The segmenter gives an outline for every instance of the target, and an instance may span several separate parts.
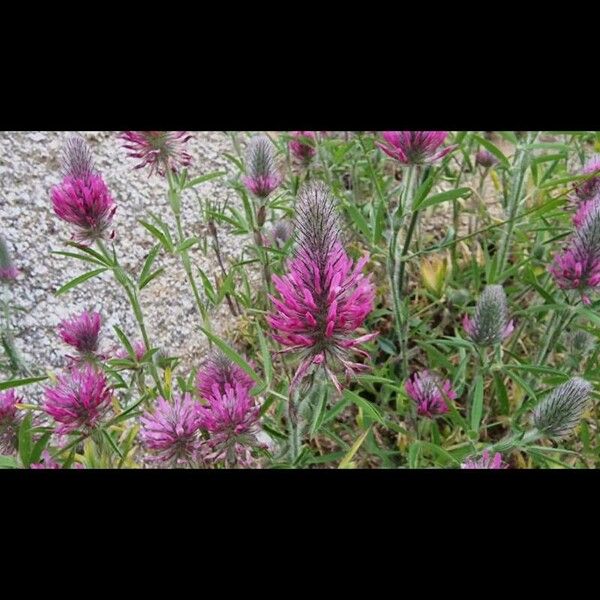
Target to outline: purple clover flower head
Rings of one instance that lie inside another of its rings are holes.
[[[508,309],[506,295],[501,285],[488,285],[482,293],[476,307],[475,314],[472,319],[465,315],[463,319],[463,328],[474,343],[481,346],[491,346],[499,344],[514,331],[514,322],[508,318]]]
[[[214,382],[211,393],[206,397],[209,405],[198,407],[198,413],[201,424],[201,428],[209,432],[211,437],[207,443],[212,452],[206,455],[206,459],[212,461],[225,460],[227,464],[240,464],[238,459],[247,460],[248,448],[259,445],[257,438],[259,431],[260,408],[250,395],[248,386],[241,383],[228,383],[222,384]]]
[[[311,131],[293,131],[291,134],[292,138],[289,142],[289,148],[294,157],[306,164],[308,164],[317,152],[314,146],[315,132]]]
[[[447,400],[453,400],[457,397],[449,380],[442,381],[437,376],[430,374],[426,369],[420,373],[416,373],[405,382],[405,389],[408,395],[416,404],[418,414],[430,418],[445,413],[449,410],[447,404]]]
[[[572,235],[565,249],[555,256],[554,260],[549,270],[559,288],[577,290],[580,294],[584,304],[590,304],[591,300],[589,296],[590,292],[598,290],[600,286],[600,198],[591,202],[583,219]]]
[[[471,458],[467,459],[461,466],[461,469],[505,469],[509,466],[504,462],[500,453],[495,453],[493,457],[490,456],[489,451],[485,450],[479,459]]]
[[[96,312],[89,312],[85,311],[79,315],[75,315],[68,319],[61,322],[58,328],[59,334],[63,342],[73,347],[78,351],[80,359],[88,359],[94,356],[99,347],[99,337],[101,326],[101,315]]]
[[[242,180],[247,189],[258,198],[263,199],[267,198],[274,190],[278,188],[282,181],[282,177],[276,166],[275,157],[275,149],[272,143],[266,135],[253,136],[249,143],[246,158],[246,174]]]
[[[89,148],[84,140],[76,137],[69,140],[64,150],[62,162],[63,181],[52,189],[51,195],[54,211],[59,218],[75,227],[74,238],[81,243],[88,244],[104,237],[110,227],[116,208],[114,201],[102,177],[95,171]]]
[[[19,270],[14,266],[6,243],[3,237],[0,234],[0,281],[10,282],[16,280],[19,274]]]
[[[103,373],[98,371],[89,364],[82,368],[73,370],[65,376],[58,376],[58,384],[54,387],[46,387],[45,392],[45,401],[42,408],[61,425],[56,431],[57,434],[67,434],[78,430],[89,432],[97,426],[110,407],[112,398],[112,392]]]
[[[16,449],[18,432],[21,420],[21,417],[16,405],[23,402],[22,398],[16,395],[14,389],[10,389],[5,392],[0,392],[0,454],[10,455]]]
[[[587,201],[592,199],[600,194],[600,154],[596,154],[590,158],[581,171],[581,175],[588,175],[589,178],[575,186],[574,190],[576,199],[582,201]]]
[[[141,438],[144,444],[153,454],[150,460],[156,462],[169,463],[173,465],[191,465],[198,459],[201,448],[202,442],[199,436],[200,418],[198,412],[198,404],[192,398],[190,394],[176,395],[170,403],[162,397],[159,397],[154,411],[145,413],[141,418]]]
[[[240,385],[249,392],[253,388],[255,384],[252,378],[240,367],[234,363],[221,352],[215,351],[209,357],[198,374],[196,382],[199,393],[201,397],[207,400],[215,393],[215,386],[217,386],[218,394],[224,394],[227,385],[232,386]]]
[[[579,423],[589,403],[589,399],[593,386],[587,381],[579,377],[575,377],[557,387],[543,400],[534,408],[533,419],[535,428],[548,437],[557,439],[568,437]]]
[[[292,382],[292,389],[305,377],[311,366],[324,369],[340,393],[341,386],[334,372],[337,366],[342,365],[347,376],[369,369],[365,365],[350,361],[349,354],[356,353],[368,358],[368,353],[360,348],[361,344],[375,338],[378,333],[369,333],[356,338],[352,335],[364,322],[373,307],[374,290],[369,278],[362,273],[369,256],[364,256],[355,265],[347,255],[341,243],[335,203],[327,188],[319,183],[304,187],[298,198],[296,224],[297,248],[286,275],[272,277],[279,298],[269,296],[275,308],[266,319],[274,332],[271,336],[289,351],[297,351],[301,360]]]
[[[497,158],[490,152],[488,150],[482,149],[477,152],[475,156],[475,160],[476,164],[483,166],[485,168],[489,168],[495,165],[499,162]]]
[[[387,155],[405,165],[428,164],[436,162],[445,156],[456,148],[456,146],[452,146],[439,150],[439,147],[443,144],[447,137],[448,132],[444,131],[384,131],[383,136],[385,143],[377,143],[378,147],[386,153]]]
[[[186,151],[186,144],[193,137],[188,131],[125,131],[120,136],[124,143],[123,147],[127,150],[129,157],[140,160],[135,169],[149,168],[149,176],[156,174],[164,177],[167,171],[175,172],[190,165],[193,157]]]

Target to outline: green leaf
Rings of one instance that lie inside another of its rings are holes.
[[[265,374],[266,382],[267,386],[270,386],[273,379],[273,368],[271,358],[271,353],[270,353],[261,327],[258,324],[257,329],[257,335],[262,358],[263,370]]]
[[[366,239],[371,239],[371,233],[369,225],[367,221],[360,210],[350,202],[346,202],[345,206],[353,222],[356,226],[362,233]]]
[[[161,267],[151,274],[149,275],[140,282],[139,289],[141,290],[145,288],[148,284],[159,276],[165,271],[165,267]]]
[[[347,389],[343,391],[343,396],[348,399],[363,410],[366,416],[377,421],[383,425],[385,425],[382,415],[377,407],[372,403],[353,392]]]
[[[46,380],[49,377],[45,376],[40,377],[34,377],[17,380],[12,380],[0,382],[0,391],[28,385]]]
[[[139,286],[143,282],[150,272],[153,264],[161,247],[161,244],[156,244],[150,252],[145,260],[144,265],[140,274],[139,281]]]
[[[242,369],[259,385],[264,385],[264,383],[258,375],[254,371],[250,365],[234,350],[227,345],[223,340],[203,327],[200,327],[201,330],[207,337],[211,341],[229,358]]]
[[[348,452],[341,461],[338,467],[340,469],[350,468],[352,459],[357,452],[369,433],[372,427],[369,427],[355,442],[352,446]]]
[[[199,238],[195,237],[191,238],[189,238],[185,240],[177,247],[177,251],[181,253],[197,244],[198,244],[202,241]]]
[[[96,270],[85,273],[75,278],[64,285],[55,292],[55,296],[59,296],[64,294],[82,283],[108,270],[105,268],[101,268]]]
[[[427,198],[421,202],[419,206],[413,210],[422,210],[422,209],[465,196],[471,192],[471,188],[459,188],[457,189],[449,190],[435,195]]]
[[[35,444],[30,454],[30,464],[38,463],[40,461],[42,453],[46,447],[49,440],[53,432],[45,432]]]
[[[470,419],[471,430],[475,432],[479,432],[479,429],[483,412],[483,379],[481,375],[479,375],[475,378],[473,401],[471,409],[471,421]]]
[[[85,255],[72,252],[60,251],[52,251],[51,254],[63,256],[77,259],[86,262],[98,265],[105,265],[105,262],[96,259]]]
[[[196,178],[190,181],[185,185],[184,189],[187,189],[195,187],[201,184],[206,182],[220,177],[226,175],[226,172],[220,172],[213,172]]]
[[[160,231],[157,227],[151,224],[141,220],[138,222],[154,237],[158,240],[167,252],[172,253],[174,252],[174,248],[171,242],[164,233]]]
[[[0,456],[0,469],[16,469],[18,468],[18,464],[14,456]]]
[[[121,342],[127,351],[130,357],[134,360],[136,359],[136,354],[134,350],[133,346],[130,341],[126,335],[116,324],[113,328],[115,332],[119,338]]]
[[[507,391],[502,377],[499,373],[495,372],[493,376],[496,393],[499,405],[499,413],[503,415],[509,415],[509,403]]]
[[[25,468],[29,468],[32,446],[32,436],[31,431],[32,417],[32,413],[28,411],[19,428],[18,439],[18,446],[19,456]]]

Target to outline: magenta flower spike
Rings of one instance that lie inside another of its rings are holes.
[[[417,404],[417,414],[431,418],[437,415],[443,414],[448,411],[447,401],[456,399],[456,395],[449,380],[440,380],[437,376],[430,374],[426,369],[420,373],[416,373],[406,381],[405,388],[407,395]]]
[[[482,453],[482,457],[478,459],[468,458],[461,466],[462,469],[504,469],[509,468],[507,464],[503,462],[502,457],[500,453],[495,453],[492,458],[487,450]]]
[[[266,320],[274,331],[273,338],[289,350],[299,353],[301,360],[292,382],[292,389],[306,376],[310,367],[323,368],[340,393],[341,386],[334,372],[339,365],[343,366],[347,376],[366,370],[367,366],[351,361],[349,357],[352,352],[368,358],[368,353],[359,346],[375,337],[378,333],[370,333],[354,338],[353,334],[364,322],[373,307],[374,290],[369,278],[362,273],[369,256],[364,256],[354,265],[341,244],[334,200],[326,187],[320,184],[313,184],[302,189],[298,199],[296,225],[298,246],[294,258],[290,261],[288,273],[282,277],[274,276],[273,281],[280,298],[269,296],[275,308]]]
[[[591,300],[589,294],[600,289],[600,199],[591,201],[565,249],[555,257],[549,270],[559,288],[577,290],[580,294],[584,304],[590,304]]]
[[[141,418],[141,428],[140,435],[144,444],[153,454],[151,461],[169,463],[176,465],[190,465],[198,459],[202,442],[199,436],[200,418],[198,411],[198,403],[193,400],[190,394],[176,395],[170,402],[159,396],[154,412],[146,412]]]
[[[315,140],[315,132],[311,131],[293,131],[291,134],[292,138],[289,142],[289,148],[294,157],[306,164],[313,158],[316,153],[313,140]]]
[[[10,454],[15,450],[16,446],[17,437],[21,419],[16,405],[23,402],[23,399],[16,395],[14,389],[10,389],[5,392],[0,392],[0,454]]]
[[[443,144],[447,137],[448,132],[444,131],[386,131],[382,133],[386,144],[377,143],[380,149],[384,151],[387,155],[405,165],[428,164],[436,162],[454,150],[457,146],[451,146],[439,150],[439,147]]]
[[[110,407],[112,398],[112,392],[103,373],[94,369],[90,364],[80,369],[74,369],[65,376],[58,376],[58,382],[56,386],[46,388],[43,409],[61,425],[55,432],[59,434],[67,434],[77,430],[90,431],[96,427]]]
[[[193,157],[186,151],[186,144],[193,137],[188,131],[125,131],[120,136],[124,143],[123,147],[127,150],[129,157],[140,160],[134,169],[149,168],[149,175],[156,174],[164,177],[168,170],[175,172],[190,165]]]
[[[225,393],[226,385],[233,386],[240,385],[249,392],[255,384],[252,378],[241,368],[220,352],[214,351],[198,373],[196,382],[199,393],[201,397],[207,400],[215,393],[215,386],[218,391],[217,395],[221,395]]]
[[[261,135],[252,137],[249,143],[246,158],[246,174],[242,180],[247,189],[258,198],[263,199],[267,198],[272,192],[278,188],[283,179],[276,166],[275,153],[275,148],[270,140],[267,136]]]
[[[70,139],[64,150],[62,163],[63,173],[63,181],[52,189],[51,197],[55,213],[61,219],[75,227],[74,238],[81,243],[88,244],[105,237],[110,227],[116,208],[114,201],[101,175],[95,171],[90,150],[83,138],[75,137]]]
[[[65,320],[60,323],[58,328],[59,334],[63,342],[73,347],[78,351],[80,359],[87,359],[93,357],[99,349],[99,337],[101,326],[101,315],[96,312],[84,312],[79,315],[72,316],[70,320]]]

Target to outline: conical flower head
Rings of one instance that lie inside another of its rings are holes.
[[[472,319],[465,315],[463,321],[463,327],[473,342],[481,346],[491,346],[500,343],[511,334],[514,328],[513,322],[509,319],[506,295],[501,285],[487,285],[481,295],[476,307],[475,313]]]
[[[10,455],[16,448],[18,432],[21,419],[16,405],[23,402],[23,399],[18,396],[12,388],[7,391],[0,393],[0,454]]]
[[[187,142],[193,137],[188,131],[124,131],[120,137],[126,143],[122,146],[127,150],[129,157],[140,160],[134,169],[149,168],[149,176],[156,173],[164,177],[167,171],[175,172],[190,165],[193,157],[186,151]]]
[[[449,380],[443,380],[425,370],[420,373],[416,373],[406,382],[405,387],[406,393],[417,405],[417,414],[431,418],[436,415],[443,414],[448,411],[447,401],[456,399],[456,395]]]
[[[197,375],[196,384],[201,397],[207,399],[215,393],[215,385],[218,390],[218,394],[224,394],[226,385],[233,386],[240,385],[249,392],[255,385],[253,379],[240,367],[232,361],[220,351],[213,351]]]
[[[384,131],[383,136],[385,143],[378,143],[379,148],[384,151],[387,155],[406,165],[410,165],[434,163],[442,158],[455,149],[456,145],[438,150],[447,138],[448,132],[444,131]]]
[[[76,430],[89,431],[96,427],[110,407],[112,396],[112,392],[103,373],[96,370],[90,364],[80,369],[74,369],[65,376],[58,376],[58,384],[54,387],[45,388],[45,401],[42,408],[61,425],[57,430],[57,434],[67,434]]]
[[[81,358],[89,358],[97,352],[99,347],[99,337],[101,326],[101,315],[96,312],[89,312],[85,311],[79,315],[75,315],[61,322],[58,328],[59,334],[63,342],[75,348],[79,353]]]
[[[281,183],[282,177],[277,168],[275,160],[275,149],[268,136],[261,135],[252,137],[249,143],[246,158],[246,175],[242,179],[245,186],[257,197],[263,199],[269,196]]]
[[[89,148],[84,140],[76,137],[69,140],[63,152],[62,164],[63,180],[58,186],[53,187],[51,195],[54,211],[59,218],[70,224],[75,226],[74,238],[78,241],[84,243],[90,243],[106,236],[117,208],[102,177],[95,171]]]
[[[7,281],[7,282],[15,280],[18,276],[19,272],[13,264],[8,247],[2,235],[0,235],[0,281]]]
[[[575,229],[565,249],[556,256],[549,270],[558,286],[562,289],[570,289],[577,290],[580,294],[584,303],[589,305],[590,301],[589,293],[596,291],[600,288],[600,198],[590,202],[580,226]]]
[[[533,422],[537,430],[551,438],[561,438],[569,436],[580,421],[589,403],[589,398],[593,388],[589,382],[579,377],[575,377],[554,389],[535,409],[533,415]]]
[[[154,454],[150,460],[174,464],[190,464],[198,458],[201,447],[201,440],[199,436],[200,420],[198,412],[198,405],[189,394],[175,395],[171,402],[159,396],[154,411],[146,412],[141,418],[141,427],[140,436],[144,445]]]
[[[371,281],[361,273],[368,260],[366,255],[355,264],[347,255],[341,242],[335,202],[326,187],[320,184],[312,184],[302,189],[297,204],[296,230],[297,244],[294,257],[290,262],[288,273],[282,277],[274,276],[273,281],[280,298],[271,297],[275,310],[268,318],[274,339],[286,347],[287,351],[298,351],[301,361],[292,383],[292,387],[302,380],[312,365],[324,369],[340,392],[341,388],[334,371],[337,366],[342,365],[347,375],[366,369],[365,365],[353,362],[349,358],[352,351],[368,358],[369,354],[358,347],[378,334],[373,333],[354,338],[353,333],[361,326],[373,307],[374,293]]]

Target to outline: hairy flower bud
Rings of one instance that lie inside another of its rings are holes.
[[[465,315],[463,322],[463,327],[473,342],[481,346],[491,346],[500,343],[511,334],[514,328],[513,321],[509,319],[506,295],[501,285],[488,285],[484,290],[477,304],[474,317],[472,319]]]
[[[538,404],[534,410],[533,417],[534,426],[538,431],[551,438],[561,438],[569,436],[580,421],[588,405],[589,397],[593,388],[589,382],[579,377],[575,377],[554,389],[547,397]]]
[[[14,266],[6,243],[3,237],[0,234],[0,281],[11,281],[16,279],[19,273],[19,272]]]
[[[246,158],[246,174],[242,179],[245,186],[257,197],[263,199],[268,197],[274,190],[278,188],[282,181],[282,177],[277,168],[275,158],[275,148],[270,140],[267,136],[261,135],[252,138],[249,143]]]

